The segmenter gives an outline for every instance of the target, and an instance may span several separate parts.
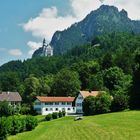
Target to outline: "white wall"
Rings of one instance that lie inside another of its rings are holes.
[[[67,101],[65,105],[63,105],[62,102],[59,102],[59,105],[55,105],[55,103],[52,104],[54,105],[46,105],[45,103],[41,103],[40,102],[41,101],[37,100],[35,102],[34,108],[39,114],[46,115],[50,113],[57,112],[65,110],[66,113],[76,113],[76,111],[75,107],[72,107],[72,103],[69,105],[67,105]],[[37,103],[40,103],[40,104],[41,105],[37,105]],[[58,110],[55,109],[58,108]],[[40,110],[41,111],[38,110],[39,108]]]

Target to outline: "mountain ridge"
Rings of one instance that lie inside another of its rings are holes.
[[[140,33],[140,21],[136,20],[132,20],[128,17],[128,13],[123,8],[120,12],[117,7],[113,6],[103,5],[96,10],[92,11],[81,21],[73,24],[68,28],[62,31],[56,31],[54,34],[50,43],[51,47],[52,45],[54,49],[54,55],[60,55],[65,53],[69,50],[76,46],[80,46],[91,42],[93,38],[99,35],[106,34],[114,32],[129,32]],[[40,50],[36,50],[37,53]]]

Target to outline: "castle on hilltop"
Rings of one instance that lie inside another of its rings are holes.
[[[46,44],[46,40],[44,38],[42,48],[43,49],[42,53],[43,51],[42,56],[53,56],[53,48],[48,44]]]

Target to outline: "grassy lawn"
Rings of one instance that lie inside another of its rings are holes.
[[[126,112],[114,113],[109,114],[99,115],[94,116],[84,117],[84,119],[79,121],[74,121],[73,118],[75,117],[67,117],[55,120],[48,122],[41,122],[36,129],[30,132],[26,132],[19,134],[15,136],[11,136],[7,139],[10,140],[140,140],[140,111],[130,111]]]

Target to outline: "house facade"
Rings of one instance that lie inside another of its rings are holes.
[[[73,104],[75,97],[47,97],[37,96],[35,101],[34,104],[34,108],[38,114],[46,115],[54,112],[65,111],[66,113],[67,114],[72,113],[76,113],[76,109],[74,105],[73,107]]]
[[[19,93],[17,92],[0,92],[0,101],[6,101],[10,104],[8,105],[13,105],[13,106],[17,105],[21,105],[22,99]]]
[[[101,93],[101,91],[90,91],[92,92],[88,91],[80,91],[78,95],[75,100],[76,113],[79,114],[83,114],[83,109],[82,104],[85,98],[89,96],[95,96],[95,97]]]

